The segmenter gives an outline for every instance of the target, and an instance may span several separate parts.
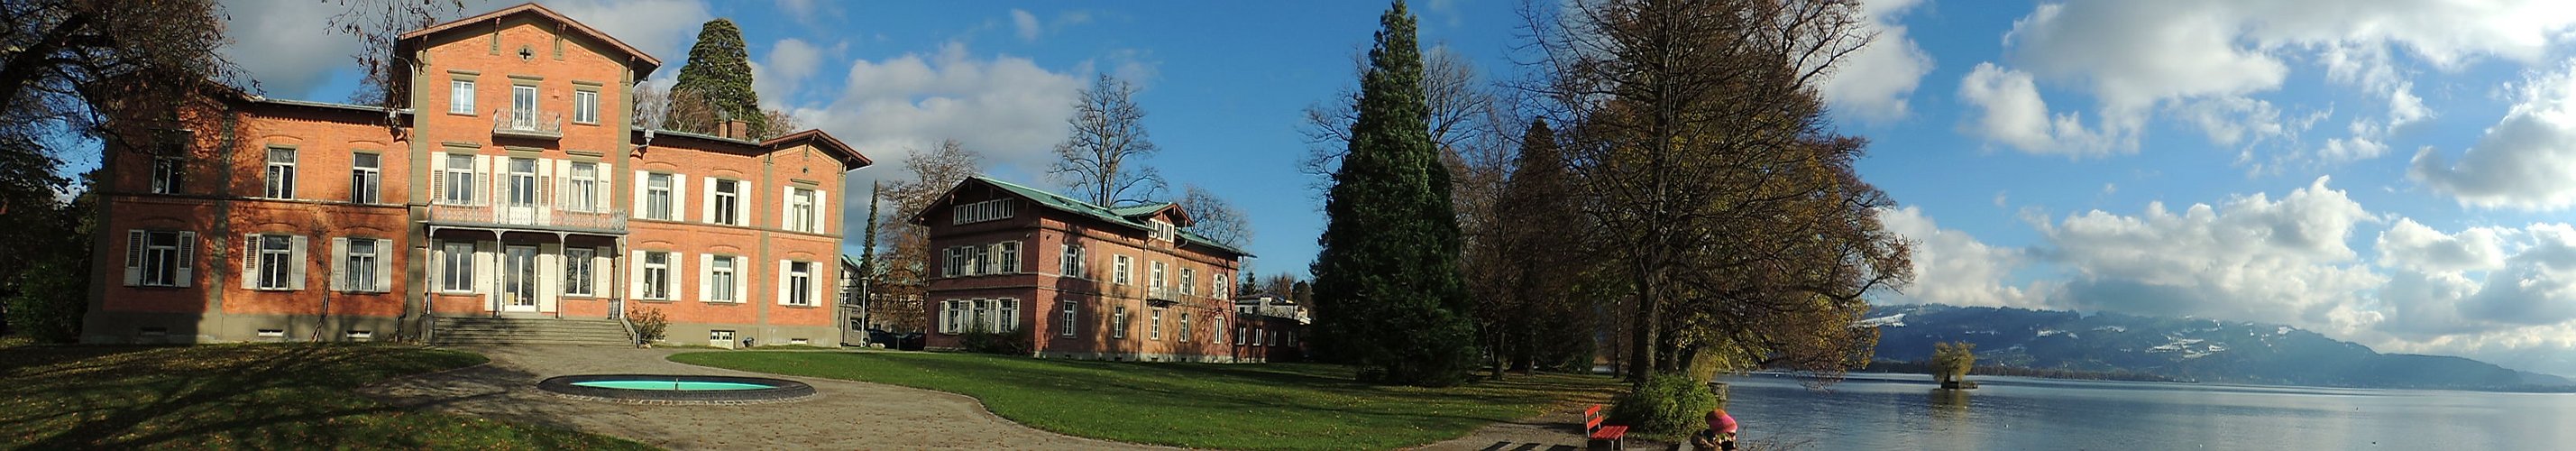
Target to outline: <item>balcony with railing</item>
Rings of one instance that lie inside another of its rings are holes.
[[[550,205],[537,205],[438,203],[429,206],[429,220],[434,223],[474,227],[523,227],[527,228],[608,233],[624,233],[627,227],[628,213],[622,210],[609,208],[581,209]]]
[[[493,132],[495,136],[540,139],[560,139],[562,135],[562,114],[558,112],[535,110],[524,110],[513,108],[497,109],[493,115],[494,119]]]

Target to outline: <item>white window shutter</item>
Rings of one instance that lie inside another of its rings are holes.
[[[593,248],[590,277],[587,278],[588,287],[593,295],[602,297],[611,296],[611,294],[601,290],[605,286],[599,281],[606,278],[604,273],[613,270],[609,263],[612,255],[609,248],[603,247]]]
[[[715,186],[716,179],[712,177],[703,178],[704,189],[701,194],[703,208],[700,211],[696,221],[706,223],[715,223]]]
[[[686,194],[686,175],[672,173],[671,212],[670,220],[677,221],[686,221],[689,216],[686,200],[689,198]]]
[[[780,207],[775,216],[781,229],[790,230],[796,230],[795,226],[791,223],[793,217],[791,217],[794,187],[791,186],[787,187],[782,187],[781,195],[779,198]]]
[[[683,283],[685,275],[690,274],[686,269],[686,256],[684,252],[673,251],[670,257],[670,277],[668,291],[670,299],[681,299],[686,295],[684,290],[687,285]],[[699,280],[698,283],[703,284],[705,280]]]
[[[446,176],[445,169],[447,153],[432,153],[430,160],[430,198],[433,204],[446,204],[446,192],[442,189]]]
[[[259,234],[244,234],[244,240],[245,246],[241,248],[242,262],[242,286],[246,288],[256,288],[259,279],[258,274]]]
[[[778,263],[776,296],[775,302],[782,305],[788,304],[790,299],[790,287],[789,280],[790,260],[779,260]]]
[[[392,292],[390,262],[407,255],[407,250],[396,248],[391,240],[380,239],[376,240],[377,256],[374,260],[373,285],[369,287],[369,291],[378,292]]]
[[[632,199],[632,209],[629,213],[630,217],[641,217],[649,211],[646,207],[648,173],[640,170],[635,172],[635,176],[632,185],[633,194]]]
[[[745,257],[736,256],[731,258],[733,265],[738,271],[733,289],[733,299],[739,303],[747,303],[748,299],[747,295],[752,273],[748,266],[749,260]]]
[[[491,167],[491,156],[485,155],[476,155],[473,160],[475,165],[474,172],[475,183],[473,196],[474,200],[473,205],[496,205],[491,196],[492,177],[490,177]]]
[[[348,237],[334,237],[332,241],[332,257],[330,265],[334,270],[330,272],[328,286],[331,291],[347,291],[351,288],[346,283],[346,275],[352,270],[347,264],[350,242]]]
[[[142,253],[146,243],[146,232],[139,230],[129,230],[126,257],[124,268],[123,286],[136,286],[140,284],[141,278]]]
[[[193,287],[194,253],[196,245],[196,234],[192,232],[178,232],[179,248],[176,276],[179,287]]]
[[[290,237],[289,265],[289,274],[288,289],[301,290],[305,288],[305,281],[309,264],[306,251],[308,237],[299,235]]]
[[[831,211],[838,211],[834,209],[829,209],[824,206],[829,205],[826,191],[814,189],[814,200],[813,213],[810,218],[810,223],[805,225],[810,233],[826,233],[838,235],[837,231],[826,232],[831,228],[825,226],[830,223],[830,218],[835,215],[825,213]]]
[[[428,252],[430,257],[429,266],[424,272],[424,279],[433,292],[444,291],[445,286],[442,282],[447,260],[454,257],[446,255],[442,241],[432,240],[429,244]]]
[[[715,256],[711,254],[701,254],[700,262],[701,268],[698,274],[700,283],[698,287],[699,301],[704,302],[713,301],[712,292],[713,286],[712,279],[713,260]]]
[[[646,293],[643,274],[644,252],[640,251],[630,251],[628,266],[630,289],[629,299],[642,299]]]
[[[472,282],[476,288],[475,292],[488,295],[497,296],[498,281],[502,270],[499,264],[500,245],[498,241],[479,241],[475,243],[476,252],[472,264],[476,270],[475,278]]]

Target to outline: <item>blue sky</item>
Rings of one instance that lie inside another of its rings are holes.
[[[2545,0],[2446,5],[2293,0],[2066,1],[2062,2],[1890,0],[1865,5],[1878,39],[1824,87],[1840,132],[1875,140],[1860,170],[1903,204],[1881,218],[1918,242],[1918,283],[1877,302],[1927,302],[2196,316],[2289,324],[2390,351],[2465,355],[2527,369],[2576,374],[2576,234],[2564,213],[2576,200],[2576,67],[2569,51],[2576,4]],[[1061,139],[1073,91],[1103,72],[1140,81],[1147,126],[1164,152],[1152,160],[1174,183],[1206,186],[1244,208],[1255,222],[1255,270],[1303,272],[1323,223],[1297,162],[1308,149],[1297,131],[1304,108],[1353,83],[1352,57],[1369,38],[1382,2],[1196,2],[882,3],[657,0],[629,2],[549,1],[548,5],[669,61],[656,80],[674,76],[701,21],[721,16],[743,24],[764,101],[859,146],[884,164],[852,174],[856,181],[900,177],[901,152],[955,137],[988,156],[995,176],[1041,184],[1047,148]],[[237,44],[227,51],[277,97],[339,101],[349,90],[348,41],[321,32],[328,3],[228,1]],[[1512,56],[1521,31],[1516,0],[1446,0],[1414,4],[1426,43],[1446,45],[1474,60],[1490,79],[1526,76]]]

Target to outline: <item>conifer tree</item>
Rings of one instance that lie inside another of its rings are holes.
[[[1349,148],[1326,199],[1327,228],[1320,242],[1322,249],[1313,267],[1318,334],[1311,339],[1333,357],[1360,366],[1362,381],[1442,387],[1462,382],[1474,364],[1474,326],[1467,313],[1468,299],[1458,267],[1461,242],[1450,195],[1449,175],[1430,136],[1424,90],[1422,54],[1417,43],[1415,20],[1399,0],[1383,15],[1363,78],[1357,118],[1351,127]]]
[[[753,75],[740,29],[731,20],[719,18],[705,23],[671,91],[672,97],[704,102],[712,112],[704,117],[673,117],[680,123],[670,124],[673,128],[693,132],[711,132],[723,118],[748,122],[753,136],[764,136],[767,125],[764,113],[760,110],[758,96],[753,87]]]

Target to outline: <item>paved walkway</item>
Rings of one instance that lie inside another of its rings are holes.
[[[881,384],[772,375],[679,364],[665,360],[668,355],[689,350],[535,346],[461,348],[491,357],[491,364],[399,379],[364,389],[367,394],[401,406],[435,408],[516,423],[549,425],[626,438],[656,446],[674,449],[1138,449],[1145,446],[1073,437],[1029,428],[992,415],[976,400],[967,396]],[[795,380],[815,386],[818,396],[797,402],[734,406],[657,406],[581,401],[552,396],[533,387],[543,378],[564,375],[607,373],[764,376]]]
[[[1539,416],[1490,424],[1460,438],[1426,445],[1421,450],[1535,451],[1573,451],[1586,449],[1586,440],[1581,427],[1583,420],[1582,411],[1592,404],[1586,403],[1573,403]],[[1625,445],[1627,449],[1681,449],[1675,444],[1630,438]]]

